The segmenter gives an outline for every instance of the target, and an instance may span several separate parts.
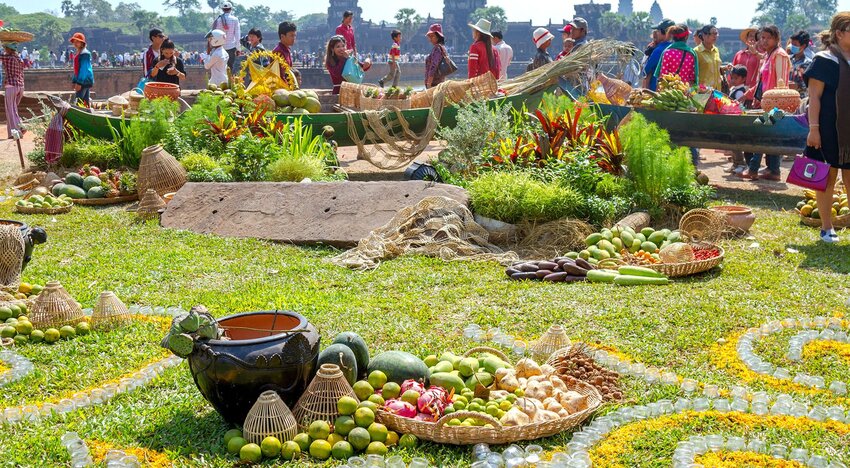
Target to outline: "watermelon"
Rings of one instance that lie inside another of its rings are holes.
[[[67,184],[64,189],[64,193],[69,197],[73,199],[83,199],[87,198],[87,192],[80,187],[75,185]]]
[[[84,178],[82,188],[87,191],[94,187],[98,187],[101,185],[101,181],[99,177],[92,175]]]
[[[84,180],[82,176],[76,173],[72,172],[67,174],[65,178],[65,183],[67,184],[76,186],[82,188],[84,187]]]
[[[67,186],[65,183],[60,183],[55,185],[54,185],[52,189],[52,194],[55,196],[59,196],[64,193]]]
[[[355,356],[358,370],[360,374],[358,377],[365,377],[370,358],[368,347],[364,339],[355,333],[351,332],[345,332],[337,335],[334,339],[332,343],[337,343],[342,344],[350,348]]]
[[[92,187],[87,191],[87,198],[91,199],[100,198],[104,198],[105,196],[105,192],[104,190],[100,185]]]
[[[401,385],[405,380],[412,379],[418,381],[424,381],[428,375],[428,368],[422,360],[415,356],[409,353],[401,351],[387,351],[376,356],[370,361],[367,370],[369,374],[377,369],[385,373],[389,381],[395,382]]]
[[[322,364],[333,364],[339,366],[345,376],[347,381],[352,385],[355,383],[358,373],[357,361],[353,351],[346,345],[339,343],[334,343],[321,352],[319,356],[318,363],[321,367]]]

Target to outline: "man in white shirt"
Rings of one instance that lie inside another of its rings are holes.
[[[501,66],[499,80],[507,80],[507,70],[513,58],[513,48],[503,40],[503,33],[500,31],[492,31],[493,46],[499,54]]]
[[[222,14],[215,19],[210,30],[222,30],[225,34],[226,41],[223,47],[228,56],[227,67],[232,72],[239,45],[239,40],[242,36],[238,18],[232,14],[233,4],[229,1],[225,1],[222,5]]]

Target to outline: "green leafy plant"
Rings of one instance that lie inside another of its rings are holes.
[[[166,98],[159,98],[154,100],[145,100],[140,104],[139,114],[132,117],[128,125],[123,119],[120,123],[120,132],[109,124],[115,140],[120,147],[120,165],[133,169],[138,169],[142,150],[149,146],[160,142],[166,135],[179,109],[178,104]]]
[[[574,190],[559,183],[545,183],[534,180],[530,175],[519,172],[495,172],[484,174],[469,183],[469,187],[471,203],[474,211],[483,216],[509,223],[516,223],[521,221],[536,222],[545,222],[569,217],[574,218],[582,218],[585,211],[584,197]]]
[[[230,182],[233,178],[226,170],[219,165],[219,163],[205,152],[192,152],[184,156],[180,161],[186,170],[188,180],[194,182]]]
[[[268,170],[268,180],[272,181],[281,182],[289,181],[292,182],[298,182],[308,178],[314,181],[327,179],[327,167],[322,160],[314,157],[303,156],[297,157],[282,157],[269,165]]]
[[[498,142],[511,137],[510,131],[511,125],[511,106],[502,106],[491,109],[483,102],[476,102],[462,107],[458,112],[456,127],[441,127],[438,131],[438,137],[446,142],[447,148],[441,152],[438,160],[453,172],[465,176],[471,176],[477,173],[480,165],[495,151],[495,147]]]
[[[26,155],[27,160],[35,167],[42,169],[48,168],[45,157],[45,151],[43,147],[39,147],[30,151]]]
[[[270,138],[258,139],[249,134],[245,134],[234,140],[227,145],[227,157],[232,176],[237,181],[260,181],[266,179],[268,165],[277,159],[279,152],[275,147],[275,142]]]
[[[71,168],[86,165],[91,165],[96,166],[102,169],[118,167],[121,161],[121,149],[119,145],[114,143],[96,139],[89,137],[85,137],[76,141],[72,141],[63,146],[63,151],[59,162],[62,166]]]

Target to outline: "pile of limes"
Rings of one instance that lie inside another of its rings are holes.
[[[58,328],[49,328],[43,331],[35,328],[26,315],[27,309],[24,303],[0,307],[0,338],[13,340],[15,345],[20,346],[29,343],[45,343],[52,344],[57,342],[61,339],[71,339],[78,335],[84,335],[89,333],[90,327],[88,323],[84,321],[77,323],[76,326],[68,325]]]

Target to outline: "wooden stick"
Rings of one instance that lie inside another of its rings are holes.
[[[25,169],[25,164],[20,139],[16,139],[16,142],[19,155],[20,162],[22,170]]]

